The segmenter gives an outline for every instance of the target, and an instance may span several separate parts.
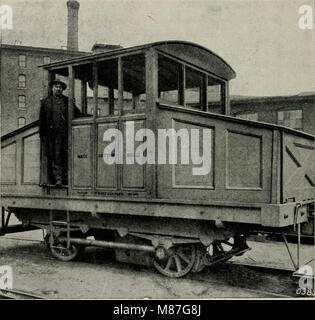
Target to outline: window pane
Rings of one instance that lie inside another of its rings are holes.
[[[44,59],[44,64],[49,64],[51,62],[51,58],[49,56],[45,56]]]
[[[303,120],[303,114],[301,109],[297,110],[292,110],[278,111],[278,123],[279,125],[283,125],[294,129],[303,129],[303,124],[302,126]]]
[[[143,54],[136,55],[128,56],[122,59],[123,73],[123,113],[127,113],[144,112],[143,108],[145,107],[145,90],[145,58]],[[140,100],[142,97],[142,102]]]
[[[281,111],[279,111],[278,114],[278,121],[283,121],[284,119],[284,113]]]
[[[290,124],[290,119],[285,119],[284,122],[284,126],[290,127],[291,123]]]
[[[302,119],[303,118],[302,114],[302,110],[297,110],[297,117],[298,119]]]
[[[26,67],[26,56],[24,55],[19,55],[19,66],[22,67]]]
[[[223,85],[220,81],[209,76],[208,77],[207,95],[208,103],[208,111],[214,113],[221,113],[221,109],[223,101],[222,100],[222,93],[221,95],[222,85]]]
[[[22,109],[25,109],[26,107],[26,97],[23,95],[22,95],[18,97],[18,107]]]
[[[100,117],[105,116],[111,115],[115,114],[115,105],[117,109],[118,95],[117,91],[118,87],[118,59],[108,60],[102,61],[97,64],[98,78],[98,82],[97,95],[98,93],[97,101],[98,105],[96,115]],[[94,105],[93,93],[91,90],[91,96],[88,97],[88,107],[89,113],[93,113]],[[91,82],[90,89],[93,89],[93,86]]]
[[[26,123],[26,119],[24,117],[20,117],[19,119],[18,117],[18,128],[19,128],[23,127]]]
[[[24,75],[19,75],[18,82],[20,83],[18,84],[20,88],[22,88],[26,87],[26,76]]]
[[[302,129],[302,119],[296,119],[295,126],[296,129]]]
[[[74,73],[75,77],[74,82],[74,100],[76,108],[74,114],[74,118],[81,117],[92,116],[93,112],[91,108],[89,110],[89,99],[93,100],[93,84],[92,65],[87,63],[87,64],[76,66],[74,68]],[[77,109],[81,110],[79,113]]]
[[[202,91],[204,80],[204,76],[202,73],[188,67],[186,67],[185,95],[185,100],[186,106],[193,108],[202,109]]]
[[[177,104],[181,104],[182,98],[180,92],[182,84],[182,68],[180,64],[174,61],[163,56],[159,56],[158,61],[158,88],[159,96],[160,100],[171,103]]]
[[[98,107],[97,116],[106,116],[110,114],[109,109],[109,91],[108,87],[100,85],[98,87]]]
[[[89,111],[87,108],[87,103],[88,99],[87,92],[88,82],[84,80],[82,81],[79,79],[75,79],[74,84],[74,101],[76,109],[75,110],[74,114],[74,118],[80,117],[91,116],[93,115],[93,113],[89,113]],[[93,90],[92,92],[92,100],[93,98]],[[79,110],[80,112],[77,111]]]

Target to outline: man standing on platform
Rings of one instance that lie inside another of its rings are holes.
[[[63,91],[68,87],[63,81],[55,80],[49,83],[52,94],[42,100],[41,104],[39,120],[40,137],[44,148],[44,153],[48,158],[48,170],[52,183],[59,187],[67,184],[67,168],[68,146],[68,97],[64,96]],[[74,117],[78,117],[80,113],[79,109],[74,105]]]

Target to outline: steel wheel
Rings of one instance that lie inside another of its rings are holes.
[[[208,248],[207,247],[208,258],[211,262],[211,260],[216,260],[217,258],[221,258],[231,250],[232,250],[233,246],[233,245],[231,242],[227,241],[219,241],[217,240],[210,244]],[[229,256],[225,258],[227,259],[220,260],[223,262],[228,260],[232,258],[232,256]]]
[[[54,241],[53,245],[51,245],[49,240],[49,236],[48,235],[46,242],[50,251],[54,257],[62,261],[63,261],[67,262],[73,260],[83,253],[85,248],[85,246],[75,244],[71,243],[69,248],[67,248],[67,242],[62,242],[57,239],[59,238],[55,238]]]
[[[176,278],[182,277],[190,272],[195,262],[196,258],[196,250],[193,244],[187,245],[180,245],[172,247],[168,250],[165,258],[161,260],[155,258],[153,262],[156,269],[161,273],[169,277]]]
[[[207,251],[206,251],[205,247],[198,245],[196,251],[196,259],[192,269],[192,272],[197,273],[202,271],[205,267],[206,266],[204,262],[206,259]]]
[[[237,253],[234,251],[238,250],[240,251],[249,248],[246,243],[246,237],[238,235],[233,238],[232,238],[228,240],[217,240],[211,243],[209,247],[207,248],[208,260],[210,261],[214,261],[218,259],[222,262],[227,261],[233,257],[233,255],[241,255],[245,252]],[[231,252],[235,252],[232,256]],[[233,241],[234,242],[229,241],[232,239]]]

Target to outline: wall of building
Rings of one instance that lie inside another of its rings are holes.
[[[37,66],[44,64],[44,57],[50,57],[50,61],[54,62],[80,56],[88,53],[76,52],[71,52],[64,50],[16,46],[2,45],[1,50],[1,136],[18,128],[18,118],[25,118],[25,125],[38,119],[40,104],[40,100],[44,97],[46,90],[45,71]],[[26,84],[25,88],[19,88],[19,75],[25,75],[26,79]],[[19,96],[25,96],[26,102],[25,108],[19,108]],[[26,58],[26,67],[19,65],[19,56],[23,54]]]
[[[296,129],[315,135],[315,94],[310,94],[308,95],[281,97],[268,97],[237,101],[231,101],[231,114],[234,116],[246,118],[252,118],[254,113],[257,115],[257,120],[263,122],[278,124],[294,127],[296,125]],[[285,114],[285,117],[289,116],[291,110],[291,119],[284,124],[281,120],[279,113]],[[298,119],[294,120],[297,115],[293,112],[298,110],[302,111],[301,127],[300,128]]]

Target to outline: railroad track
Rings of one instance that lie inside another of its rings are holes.
[[[29,300],[38,299],[45,299],[44,297],[27,292],[18,290],[8,289],[0,289],[0,300],[18,300],[25,299]]]
[[[293,269],[282,269],[278,267],[274,266],[261,265],[256,263],[243,263],[232,261],[234,262],[226,262],[227,264],[234,265],[242,266],[248,268],[252,270],[263,272],[278,273],[289,275],[293,275],[293,274],[295,270]]]

